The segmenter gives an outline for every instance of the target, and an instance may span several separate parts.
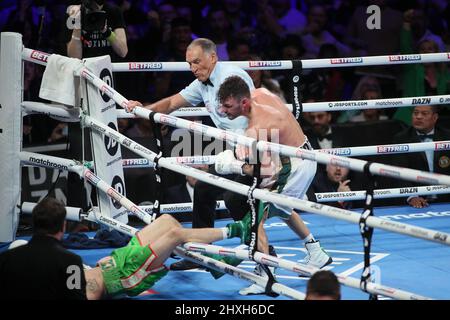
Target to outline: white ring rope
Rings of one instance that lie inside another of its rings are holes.
[[[450,104],[450,95],[435,95],[431,96],[421,96],[397,98],[376,99],[368,100],[331,101],[329,102],[316,102],[302,103],[303,112],[334,112],[352,110],[379,109],[410,107],[420,105],[443,105]],[[205,107],[183,107],[169,114],[174,116],[181,117],[209,116],[210,114]],[[133,118],[133,115],[124,111],[118,110],[117,112],[119,118]],[[292,112],[292,104],[286,104],[287,108]]]
[[[441,185],[435,185],[433,186],[429,186],[409,187],[399,188],[377,189],[373,192],[374,199],[396,198],[414,196],[421,196],[443,194],[450,194],[450,187]],[[316,198],[318,202],[350,201],[364,200],[366,196],[366,191],[362,190],[362,191],[334,192],[315,193]]]
[[[125,208],[137,216],[142,220],[148,224],[154,219],[147,213],[127,198],[118,192],[106,182],[97,176],[90,170],[81,165],[75,161],[51,156],[22,151],[19,155],[22,163],[54,169],[70,171],[75,173],[82,177],[86,178],[90,183],[121,204]]]
[[[351,211],[319,204],[291,197],[261,189],[255,189],[253,193],[257,199],[290,207],[358,224],[360,220],[360,214]],[[161,156],[157,162],[161,167],[186,175],[191,176],[202,181],[243,195],[247,194],[250,187],[240,183],[207,173],[189,166],[175,163]],[[391,221],[386,221],[377,217],[367,217],[367,225],[374,228],[378,228],[411,236],[447,245],[450,245],[450,234],[410,225]],[[137,154],[152,161],[158,157],[155,153],[89,116],[83,115],[83,121],[84,126],[90,127],[116,141]]]
[[[244,270],[238,268],[212,258],[206,257],[197,253],[191,252],[179,246],[174,250],[176,254],[195,263],[199,263],[209,268],[215,269],[215,270],[227,273],[236,277],[246,280],[251,281],[260,286],[264,288],[267,282],[267,279],[261,276],[256,275],[255,273]],[[272,286],[272,291],[279,294],[289,297],[296,300],[301,300],[305,299],[305,294],[293,289],[279,283],[275,282]]]
[[[360,156],[377,155],[394,154],[409,153],[431,151],[437,151],[450,150],[450,140],[446,140],[444,141],[439,141],[415,143],[396,144],[386,145],[363,146],[359,147],[338,148],[326,149],[318,149],[316,151],[333,155],[346,156]],[[170,157],[167,159],[171,159],[176,162],[189,165],[210,164],[215,163],[215,156],[189,156],[187,157]],[[154,165],[149,162],[142,162],[146,159],[138,158],[133,159],[124,159],[123,162],[124,168],[137,168],[141,165],[144,167],[153,167]]]
[[[22,109],[22,116],[25,116],[35,114],[41,114],[46,115],[57,120],[65,122],[78,122],[80,117],[81,108],[68,108],[64,105],[58,104],[52,104],[39,102],[23,101],[21,105]]]
[[[450,150],[450,140],[439,141],[415,143],[394,144],[386,145],[363,146],[357,147],[347,147],[328,149],[319,149],[315,151],[342,156],[363,156],[383,154],[390,154],[407,153],[429,151],[435,151]],[[71,109],[61,105],[53,105],[35,102],[23,102],[22,106],[27,114],[37,113],[52,116],[63,121],[70,121],[72,122],[79,121],[80,113],[78,108]],[[201,164],[210,164],[214,163],[215,156],[192,156],[188,157],[173,157],[174,160],[184,163]],[[136,116],[123,110],[117,110],[118,115],[123,114],[130,115],[130,118],[136,118]],[[127,165],[133,166],[133,161],[128,161]],[[138,164],[136,159],[132,159],[137,166]],[[142,164],[146,167],[148,165]]]
[[[265,254],[257,251],[254,256],[254,260],[259,263],[273,267],[276,267],[291,271],[306,276],[311,276],[320,269],[318,268],[294,262]],[[248,250],[244,250],[232,248],[226,248],[214,245],[188,242],[183,245],[186,250],[203,253],[216,254],[223,256],[229,256],[244,260],[251,260],[248,254]],[[388,296],[395,299],[408,300],[428,300],[431,298],[417,295],[416,294],[370,282],[367,287],[367,291],[373,294]],[[336,274],[340,283],[344,285],[358,289],[360,289],[360,279],[340,275]]]
[[[184,213],[193,211],[193,202],[185,202],[187,203],[182,203],[160,204],[160,214],[169,213]],[[82,208],[74,207],[66,207],[67,211],[67,219],[78,221],[79,214],[83,214]],[[31,202],[23,202],[20,210],[24,213],[31,214],[32,210],[36,204]],[[154,206],[152,205],[140,205],[139,208],[145,211],[152,215]],[[216,210],[226,210],[225,201],[221,200],[216,202]],[[128,214],[132,212],[127,211]]]
[[[357,171],[363,172],[368,162],[363,160],[347,158],[314,151],[297,148],[264,141],[257,141],[252,138],[244,136],[231,132],[207,126],[194,122],[164,114],[155,113],[155,121],[172,126],[187,129],[191,131],[207,135],[218,139],[251,147],[255,143],[258,150],[263,151],[269,151],[287,156],[300,158],[314,161],[325,164],[331,163]],[[411,169],[398,167],[376,163],[371,163],[369,170],[371,174],[385,176],[422,183],[450,185],[450,176]],[[129,101],[118,92],[91,72],[88,68],[85,67],[80,70],[80,76],[86,79],[121,106],[125,108]],[[140,107],[136,107],[133,111],[135,115],[147,119],[153,112],[147,109]]]
[[[362,57],[335,58],[327,59],[311,59],[301,60],[303,69],[326,68],[337,67],[355,67],[379,65],[410,64],[419,63],[450,62],[450,53],[443,53],[412,54],[400,55],[368,56]],[[147,71],[151,72],[160,71],[190,71],[188,62],[128,62],[126,63],[112,63],[113,72],[138,72]],[[276,60],[274,61],[224,61],[219,63],[235,65],[247,70],[285,70],[294,68],[291,60]],[[22,55],[22,59],[28,61],[43,65],[45,65],[50,54],[36,50],[27,48],[23,48]]]

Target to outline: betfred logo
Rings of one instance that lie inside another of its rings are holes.
[[[171,116],[165,115],[161,115],[160,118],[160,122],[166,124],[168,124],[172,126],[176,126],[177,120],[177,119]]]
[[[435,150],[449,150],[450,148],[450,142],[445,142],[441,143],[435,143]]]
[[[103,85],[100,90],[101,90],[101,92],[105,93],[108,97],[112,97],[114,94],[110,87],[106,85]]]
[[[343,156],[347,156],[351,154],[351,149],[349,148],[337,148],[335,149],[331,149],[329,153],[335,155]]]
[[[30,56],[33,59],[44,62],[46,63],[48,59],[49,55],[46,53],[40,51],[34,50],[33,50]]]
[[[278,67],[282,65],[281,61],[249,61],[249,66],[250,68],[261,67]]]
[[[438,179],[432,178],[433,177],[419,176],[421,175],[417,176],[417,178],[416,178],[418,182],[420,182],[432,184],[439,184],[439,183]]]
[[[338,158],[332,158],[329,163],[332,165],[348,168],[350,167],[350,161],[344,159]]]
[[[393,145],[391,146],[378,146],[377,149],[377,153],[392,153],[405,152],[409,151],[409,146],[407,145]]]
[[[148,159],[144,159],[138,158],[136,159],[123,159],[122,162],[123,166],[139,166],[148,165],[149,163]]]
[[[389,56],[389,61],[416,61],[421,60],[421,55],[393,55]]]
[[[151,70],[162,69],[162,63],[158,62],[147,62],[143,63],[135,62],[130,62],[129,65],[129,70]]]
[[[361,63],[363,62],[363,58],[359,57],[355,57],[357,58],[338,58],[330,59],[331,64],[346,64],[357,63]]]
[[[81,72],[81,76],[86,79],[90,80],[91,82],[94,81],[94,77],[91,74],[87,69],[83,69]]]
[[[401,175],[399,171],[387,169],[381,168],[379,171],[380,174],[385,176],[396,177],[400,177],[400,175]]]
[[[92,172],[87,170],[86,172],[85,170],[85,176],[88,181],[89,181],[95,186],[100,182],[100,178],[99,178],[92,173]]]

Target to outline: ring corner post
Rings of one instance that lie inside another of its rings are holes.
[[[85,59],[85,66],[99,78],[105,82],[108,86],[104,85],[100,89],[87,81],[82,81],[82,96],[85,104],[84,108],[87,114],[113,129],[118,131],[116,108],[116,103],[108,94],[109,86],[113,87],[113,77],[111,60],[109,56],[101,56],[99,57],[89,58]],[[126,192],[120,144],[113,139],[92,130],[91,133],[92,154],[94,161],[94,170],[97,175],[111,185],[113,189],[123,196],[126,196]],[[115,200],[110,198],[106,193],[101,192],[97,195],[99,210],[104,214],[123,223],[128,223],[128,211],[122,207],[120,203]]]
[[[0,156],[0,162],[2,165],[0,172],[0,201],[1,205],[0,214],[0,242],[8,242],[14,240],[19,221],[19,214],[21,178],[21,167],[19,157],[22,140],[22,122],[21,113],[22,91],[22,53],[23,47],[21,34],[9,32],[2,32],[0,36],[0,145],[1,149]]]

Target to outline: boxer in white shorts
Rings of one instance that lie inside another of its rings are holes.
[[[248,127],[245,134],[258,140],[266,140],[286,145],[308,149],[312,149],[298,122],[279,97],[273,94],[266,89],[262,88],[250,90],[247,84],[238,77],[233,76],[226,79],[221,85],[218,92],[218,98],[220,105],[219,112],[231,120],[240,116],[248,117]],[[317,166],[316,162],[294,158],[273,156],[266,152],[263,156],[261,167],[261,176],[263,180],[260,187],[269,188],[279,193],[298,198],[302,198],[314,178]],[[315,267],[322,268],[332,262],[331,258],[322,248],[298,214],[291,208],[281,206],[277,204],[269,204],[258,230],[258,250],[268,254],[268,242],[263,226],[264,219],[276,215],[283,219],[288,225],[304,242],[308,255],[301,262]],[[215,168],[218,173],[223,174],[238,173],[252,175],[254,166],[241,160],[249,157],[249,148],[239,145],[236,149],[237,160],[232,150],[226,150],[216,156]],[[266,161],[269,156],[272,161]]]

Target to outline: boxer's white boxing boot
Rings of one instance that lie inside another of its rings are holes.
[[[320,269],[332,263],[332,259],[324,249],[320,245],[320,243],[317,239],[316,241],[312,241],[305,244],[307,250],[307,254],[305,258],[298,261],[301,263],[306,265],[315,267]]]

